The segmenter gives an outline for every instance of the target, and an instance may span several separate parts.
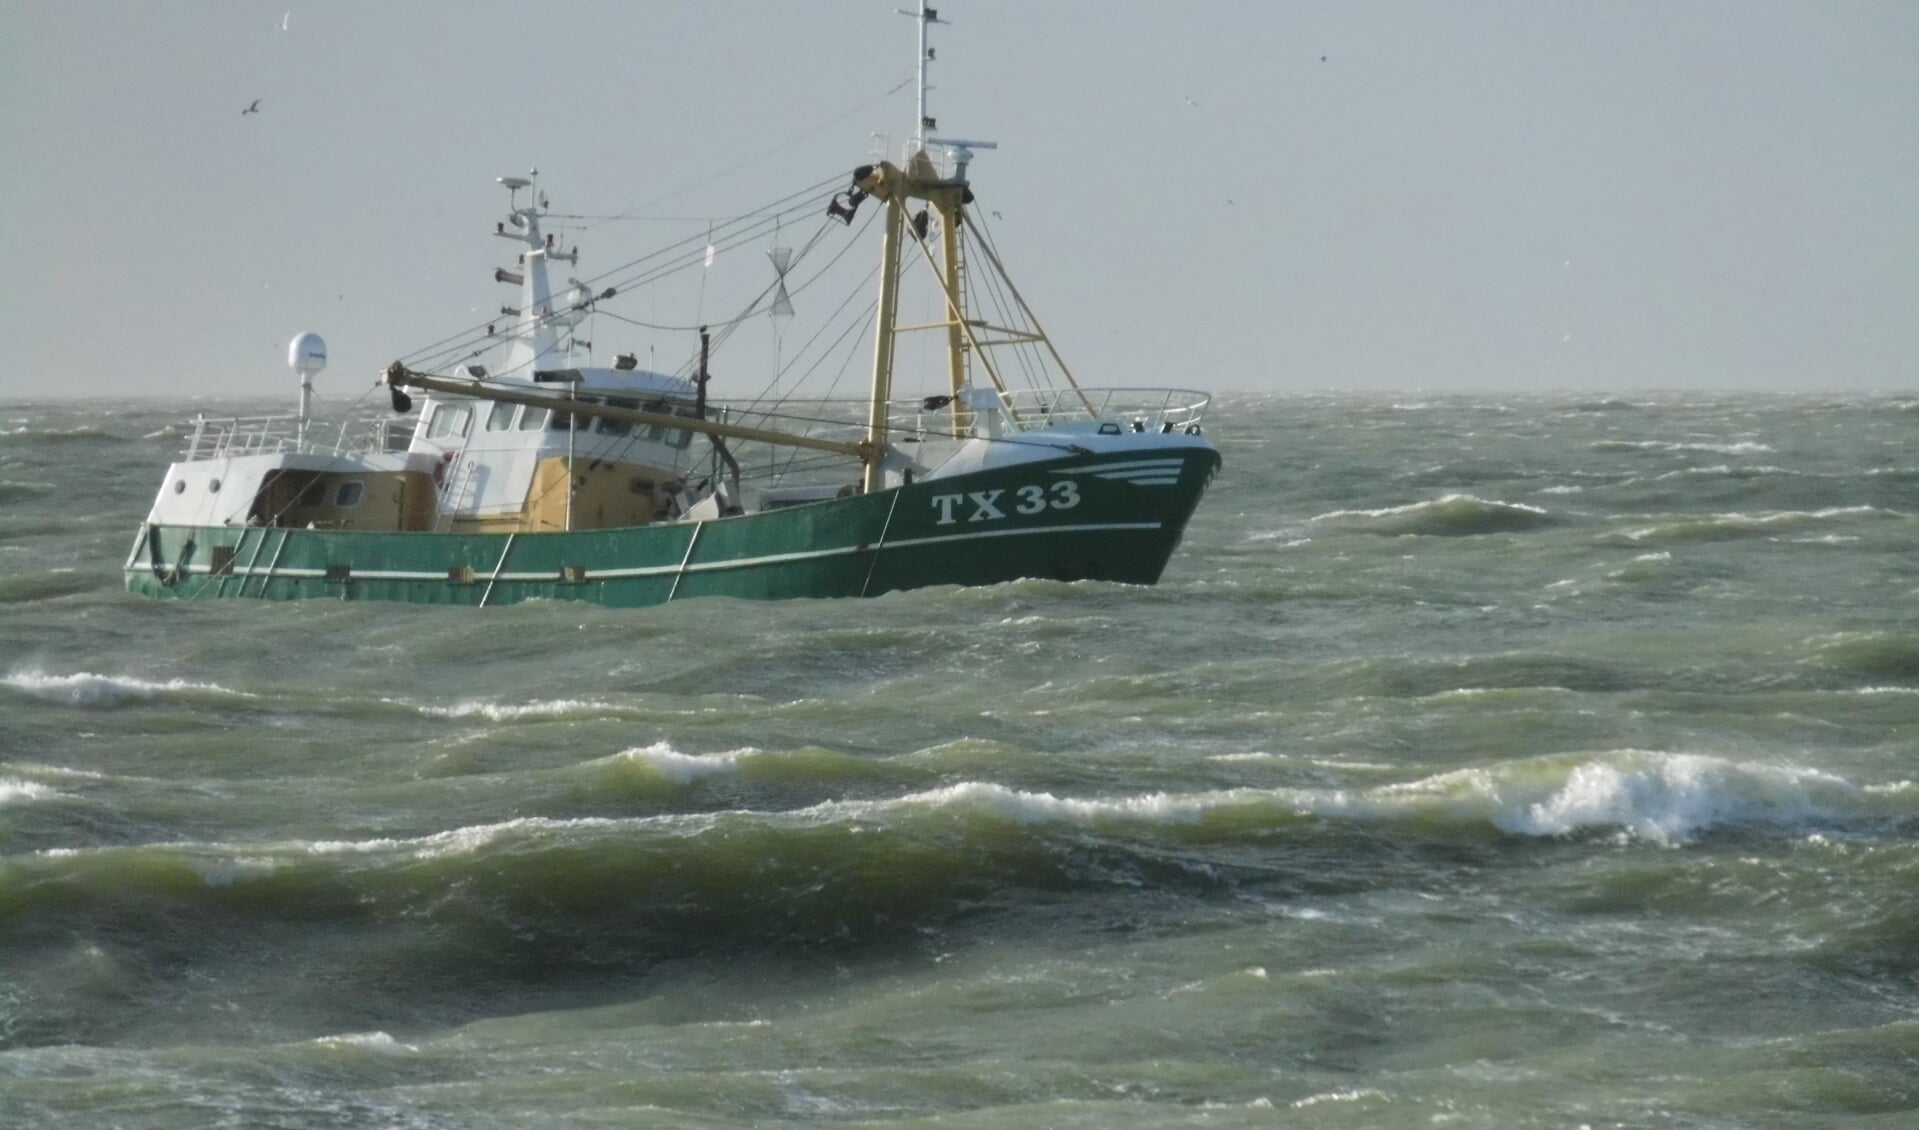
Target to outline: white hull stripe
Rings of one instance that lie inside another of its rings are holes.
[[[851,555],[869,551],[867,546],[851,546],[694,564],[587,570],[582,581],[618,579],[718,571]],[[1059,533],[1159,530],[1163,524],[1156,522],[1094,523],[1065,526],[984,530],[886,542],[881,551],[990,538]],[[358,580],[450,581],[447,571],[353,570],[349,579]],[[325,578],[327,570],[291,567],[266,570],[236,569],[224,575],[249,580],[254,577],[304,579]],[[510,582],[561,582],[555,571],[500,573],[495,580]],[[189,566],[178,571],[182,576],[213,575],[206,567]],[[124,571],[137,572],[151,566],[130,564]]]
[[[1105,477],[1108,473],[1150,470],[1160,471],[1181,468],[1186,460],[1179,458],[1172,458],[1103,463],[1085,467],[1066,469],[1054,469],[1053,473],[1063,475],[1076,475],[1091,474]]]

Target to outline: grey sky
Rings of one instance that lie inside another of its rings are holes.
[[[1909,2],[1703,3],[1166,3],[946,0],[931,102],[943,130],[1000,142],[973,170],[1010,267],[1083,382],[1243,389],[1913,389],[1919,369],[1919,4]],[[107,3],[10,1],[0,7],[0,144],[8,170],[0,309],[15,355],[0,373],[0,396],[288,393],[284,346],[301,329],[322,332],[332,349],[322,395],[356,397],[385,362],[462,329],[513,296],[488,278],[508,245],[487,238],[504,197],[492,179],[538,164],[557,211],[713,216],[742,211],[865,160],[873,132],[911,133],[911,75],[914,31],[900,0],[809,2]],[[580,237],[587,267],[608,268],[680,229],[607,224]],[[646,346],[670,369],[681,347],[601,325],[599,353]],[[685,296],[642,299],[635,317],[682,318]]]

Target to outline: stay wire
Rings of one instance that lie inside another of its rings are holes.
[[[821,199],[830,199],[829,187],[846,180],[847,173],[837,173],[740,216],[716,229],[721,230],[741,223],[763,223],[775,216],[782,216],[816,206]],[[473,343],[486,340],[485,327],[498,319],[491,319],[405,354],[400,360],[410,366],[428,366],[430,358],[437,360],[463,349]],[[608,280],[703,240],[708,233],[696,233],[582,281],[583,286],[598,292]],[[513,317],[517,318],[529,312],[524,308],[515,308]],[[635,280],[623,284],[628,287],[639,285]]]
[[[643,208],[672,199],[761,161],[819,133],[897,93],[915,81],[917,77],[917,72],[884,91],[807,132],[795,135],[779,145],[661,196],[656,197],[622,213],[617,213],[599,220],[580,230],[585,231],[605,223],[626,219]]]
[[[477,326],[408,355],[404,362],[413,366],[430,367],[433,363],[444,361],[476,344],[493,342],[478,352],[507,345],[514,339],[510,336],[496,340],[497,335],[482,332],[488,326]],[[643,286],[684,269],[703,257],[703,244],[699,251],[680,252],[678,257],[652,267],[645,273],[620,279],[615,291]],[[593,288],[624,271],[631,271],[652,260],[660,259],[702,239],[704,233],[684,239],[583,282],[582,286]],[[768,222],[788,214],[815,207],[821,196],[817,195],[770,216],[749,215],[735,222],[749,224],[741,238],[750,238]],[[501,312],[516,319],[528,312],[525,307],[508,307]],[[738,242],[729,242],[727,246],[730,251]]]
[[[412,367],[430,368],[434,362],[446,363],[472,345],[481,346],[466,353],[465,357],[479,357],[491,350],[510,347],[515,337],[486,334],[471,337],[453,344],[427,357],[413,360]],[[650,268],[648,272],[622,281],[616,289],[630,293],[692,266],[703,258],[703,246],[699,251],[684,253],[680,258]],[[723,250],[732,251],[757,239],[778,216],[761,217],[744,229],[726,238]],[[615,317],[621,317],[599,308],[601,300],[596,299],[587,304],[593,311]],[[803,204],[788,210],[795,213],[809,206]],[[523,308],[514,308],[514,318],[525,312]],[[516,372],[523,364],[501,372]],[[595,282],[603,281],[606,276],[600,276]]]

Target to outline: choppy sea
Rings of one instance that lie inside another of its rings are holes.
[[[0,1125],[25,1128],[1120,1127],[1915,1127],[1919,1106],[1919,398],[1660,395],[1612,397],[1224,397],[1208,424],[1226,464],[1159,587],[1039,582],[770,605],[711,600],[626,612],[544,602],[482,611],[355,603],[153,602],[124,594],[120,568],[192,404],[0,403]]]

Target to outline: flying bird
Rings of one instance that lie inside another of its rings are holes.
[[[259,109],[262,99],[256,99],[251,102],[249,106],[242,111],[242,116],[249,114],[256,114],[260,112]]]
[[[280,30],[287,31],[290,19],[290,10],[283,15],[282,23],[280,26]]]

